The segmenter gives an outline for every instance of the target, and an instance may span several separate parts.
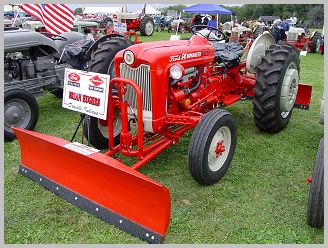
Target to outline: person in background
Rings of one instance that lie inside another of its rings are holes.
[[[282,23],[281,19],[275,19],[272,26],[272,35],[274,38],[276,42],[285,40],[286,36],[285,31],[283,27],[283,21]]]
[[[202,22],[202,25],[208,25],[208,23],[209,19],[208,19],[207,15],[205,15]]]
[[[284,20],[282,24],[284,31],[287,32],[289,31],[289,22],[288,24],[287,20]]]
[[[217,28],[217,24],[216,17],[215,15],[212,15],[211,20],[208,21],[207,25],[212,27]]]
[[[85,28],[84,31],[84,39],[86,40],[90,40],[95,41],[94,38],[93,34],[92,34],[90,29],[89,28]]]
[[[202,23],[201,15],[196,15],[193,20],[192,23],[192,25],[201,25]]]
[[[237,19],[236,15],[233,14],[232,17],[232,22],[231,20],[232,24],[232,28],[236,27]]]
[[[293,23],[297,24],[298,22],[298,18],[296,17],[296,13],[294,13],[292,18],[291,18],[293,22]]]

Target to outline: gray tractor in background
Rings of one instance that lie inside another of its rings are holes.
[[[62,55],[67,45],[84,39],[83,34],[75,32],[69,32],[54,36],[48,33],[40,33],[29,30],[14,28],[5,28],[4,35],[4,137],[6,141],[10,141],[16,138],[10,126],[22,127],[26,129],[33,130],[37,123],[39,115],[39,110],[36,97],[40,96],[46,91],[51,91],[55,94],[60,94],[63,84],[65,67],[70,67],[68,63],[62,59]]]

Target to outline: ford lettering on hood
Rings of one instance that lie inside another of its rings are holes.
[[[169,62],[181,61],[187,59],[200,57],[203,54],[200,52],[194,52],[192,53],[185,53],[178,55],[173,55],[169,57]]]

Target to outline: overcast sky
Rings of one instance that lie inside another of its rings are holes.
[[[122,7],[123,4],[66,4],[72,9],[81,8],[93,6],[105,6],[110,7],[108,6],[115,7]],[[132,12],[143,8],[144,4],[126,4],[128,8],[129,9],[127,10]],[[177,4],[150,4],[155,8],[162,8],[162,7],[175,5]],[[222,4],[225,6],[239,6],[242,4]],[[184,4],[188,6],[194,5],[192,4]]]

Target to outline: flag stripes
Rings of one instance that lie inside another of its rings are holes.
[[[65,4],[43,4],[45,5],[37,4],[23,4],[21,7],[22,10],[41,21],[45,27],[48,32],[59,35],[59,34],[70,31],[73,28],[75,16],[72,10],[68,8]]]

